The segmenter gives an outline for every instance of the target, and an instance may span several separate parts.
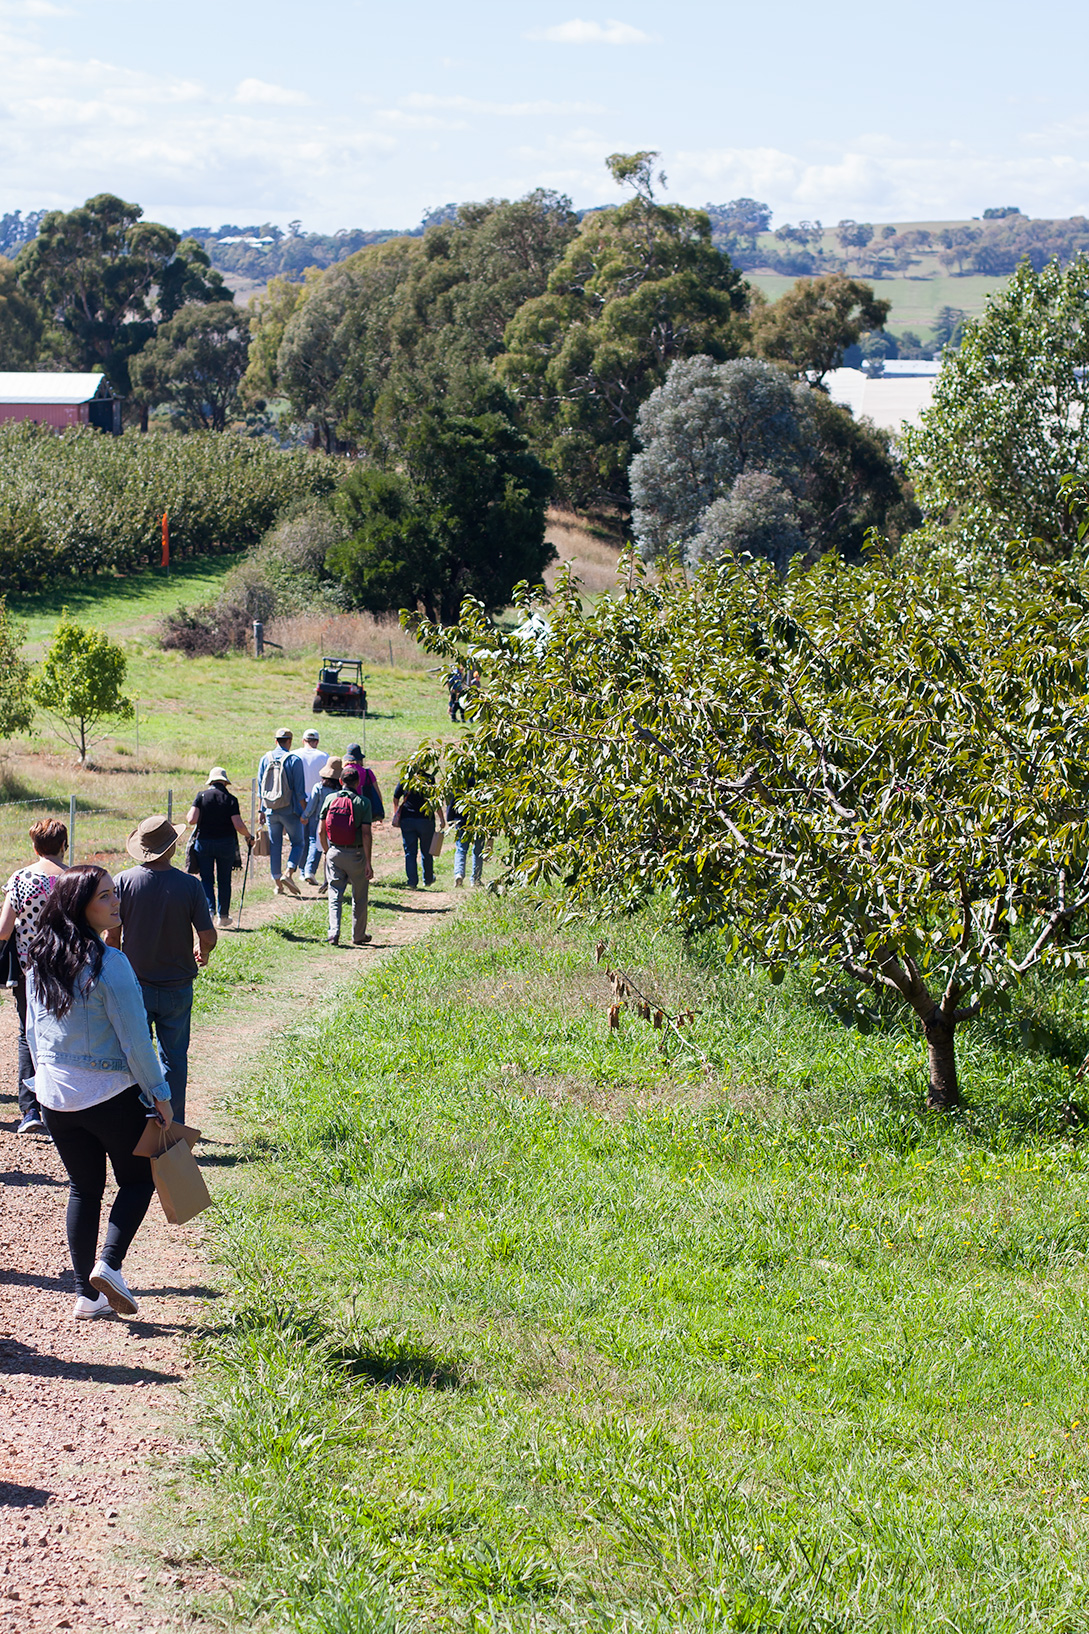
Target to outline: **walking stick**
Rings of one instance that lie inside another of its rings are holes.
[[[241,930],[241,921],[244,904],[246,885],[251,857],[253,848],[252,845],[248,845],[242,888],[241,889],[238,915],[237,928]]]

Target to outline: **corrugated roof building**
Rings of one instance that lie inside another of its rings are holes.
[[[0,372],[0,421],[29,421],[61,430],[89,424],[114,435],[121,433],[121,402],[102,373]]]

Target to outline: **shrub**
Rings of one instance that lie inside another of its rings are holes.
[[[227,576],[217,601],[190,609],[180,608],[165,617],[158,628],[162,647],[182,651],[188,656],[220,656],[246,647],[254,619],[266,622],[277,615],[290,616],[316,607],[339,611],[345,605],[338,587],[324,577],[324,554],[344,537],[343,528],[322,500],[298,501],[249,554]]]
[[[159,642],[164,649],[179,650],[188,657],[225,656],[229,651],[245,649],[253,622],[247,608],[235,601],[227,601],[222,597],[215,602],[190,608],[180,607],[162,619],[159,628]]]

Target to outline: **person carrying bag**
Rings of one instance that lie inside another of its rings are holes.
[[[154,1190],[150,1161],[134,1153],[150,1117],[167,1129],[172,1121],[171,1095],[148,1027],[140,985],[125,955],[103,944],[102,935],[120,926],[119,894],[107,870],[85,863],[56,878],[27,955],[27,1032],[35,1069],[34,1088],[45,1123],[71,1183],[66,1222],[69,1251],[78,1291],[72,1315],[77,1321],[110,1314],[133,1316],[139,1307],[121,1272],[125,1255],[144,1218]],[[100,1254],[97,1246],[108,1158],[118,1186]]]
[[[371,865],[371,807],[369,801],[358,794],[359,772],[354,769],[343,771],[341,788],[328,794],[321,809],[319,836],[326,858],[328,885],[329,932],[327,940],[331,946],[339,943],[344,893],[348,884],[352,885],[353,923],[353,944],[358,946],[371,942],[371,937],[366,932],[370,878],[374,877]]]

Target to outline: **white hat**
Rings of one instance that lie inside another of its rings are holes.
[[[319,741],[319,733],[317,729],[310,727],[302,734],[304,741],[308,740]]]
[[[210,784],[218,783],[229,784],[230,780],[225,769],[215,765],[211,770],[208,776],[207,783]]]

